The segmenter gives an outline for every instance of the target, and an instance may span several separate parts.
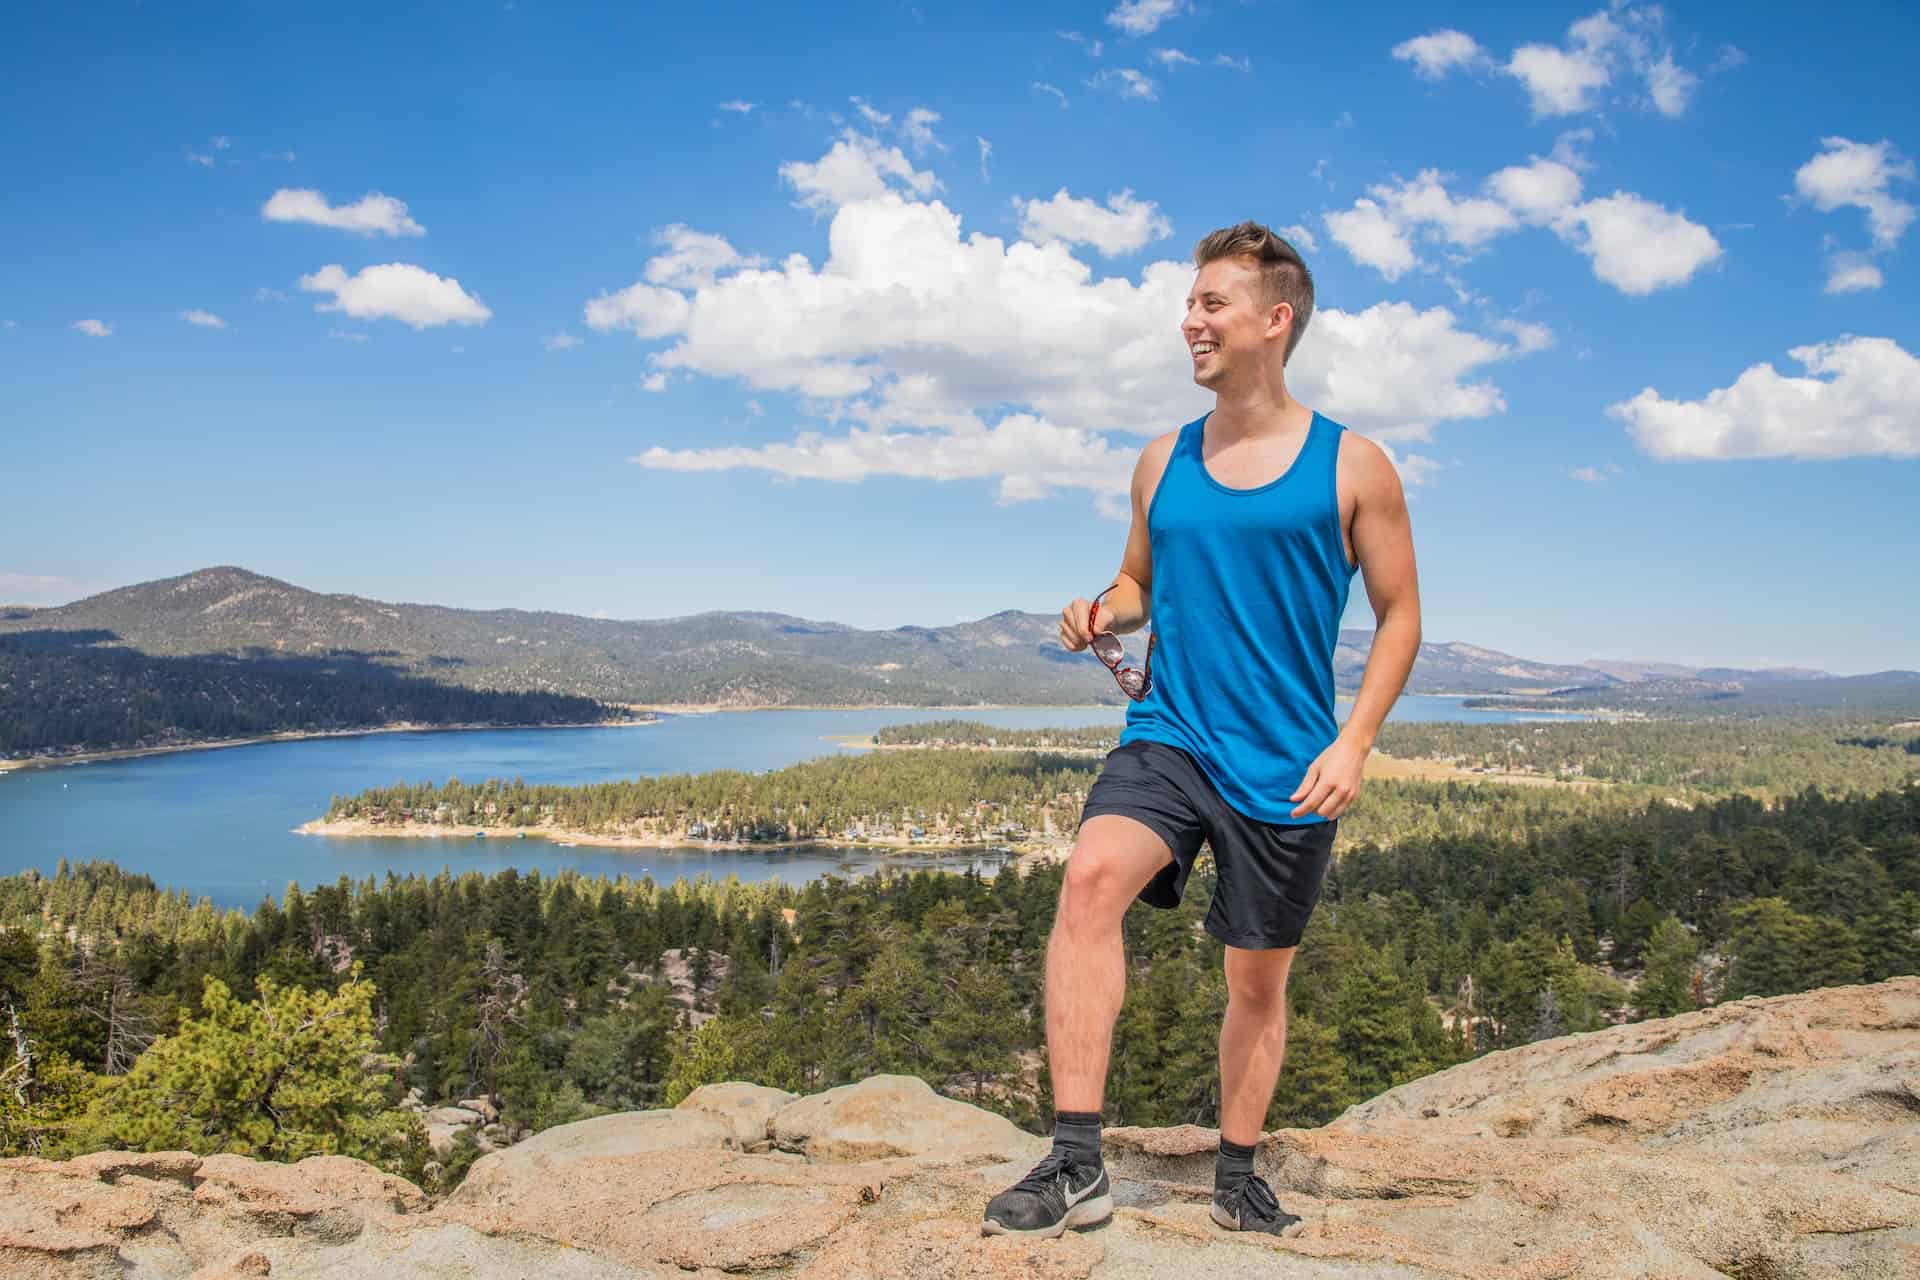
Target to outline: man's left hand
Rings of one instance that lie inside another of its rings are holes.
[[[1297,819],[1314,812],[1327,819],[1337,819],[1347,811],[1361,787],[1364,763],[1369,751],[1365,746],[1341,736],[1314,760],[1300,786],[1288,799],[1298,802],[1291,815]]]

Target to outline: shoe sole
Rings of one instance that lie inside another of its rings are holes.
[[[1003,1235],[1030,1238],[1054,1238],[1063,1234],[1069,1229],[1078,1229],[1104,1222],[1112,1216],[1114,1206],[1111,1192],[1081,1202],[1071,1208],[1059,1223],[1031,1229],[1018,1229],[1009,1227],[990,1218],[983,1221],[982,1235]]]
[[[1241,1227],[1236,1219],[1228,1215],[1218,1203],[1210,1205],[1210,1216],[1215,1223],[1226,1230],[1237,1232],[1250,1229]],[[1266,1232],[1262,1233],[1285,1238],[1297,1235],[1304,1229],[1305,1224],[1304,1220],[1298,1220],[1279,1232]]]

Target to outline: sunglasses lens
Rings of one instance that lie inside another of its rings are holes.
[[[1091,646],[1096,656],[1109,665],[1118,663],[1123,657],[1123,646],[1118,637],[1109,632],[1101,632],[1094,635]]]

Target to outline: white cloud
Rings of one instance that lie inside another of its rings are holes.
[[[322,193],[309,189],[279,189],[271,196],[261,210],[262,219],[273,222],[305,223],[349,231],[362,235],[417,236],[426,234],[425,228],[410,217],[405,202],[373,191],[350,205],[330,206]]]
[[[1183,12],[1186,7],[1184,0],[1123,0],[1106,18],[1107,23],[1129,35],[1138,36],[1152,33],[1167,21]]]
[[[849,99],[854,105],[865,122],[876,127],[883,127],[891,124],[892,118],[890,114],[879,111],[861,97],[856,95]]]
[[[1152,202],[1135,199],[1130,189],[1108,197],[1105,209],[1089,199],[1074,198],[1063,186],[1049,201],[1014,199],[1014,206],[1022,212],[1022,236],[1039,244],[1057,240],[1072,244],[1089,244],[1108,257],[1137,251],[1153,239],[1162,239],[1171,234],[1171,225]]]
[[[1624,292],[1637,295],[1687,282],[1697,270],[1720,257],[1723,249],[1708,229],[1632,193],[1616,192],[1611,196],[1589,201],[1570,210],[1555,228],[1576,248],[1591,259],[1596,277]]]
[[[1035,90],[1049,94],[1057,99],[1062,109],[1068,109],[1070,105],[1067,95],[1059,88],[1049,83],[1041,82],[1033,82],[1032,86]]]
[[[1104,49],[1104,43],[1097,38],[1091,39],[1077,31],[1056,30],[1055,35],[1059,38],[1081,46],[1085,49],[1089,56],[1096,58],[1101,57]]]
[[[216,150],[228,150],[231,146],[231,139],[225,135],[214,137],[211,141],[212,147]]]
[[[1669,52],[1647,67],[1645,74],[1651,99],[1658,111],[1669,118],[1677,118],[1684,114],[1699,79],[1696,75],[1676,65]]]
[[[297,159],[296,153],[290,149],[276,152],[269,151],[260,153],[258,158],[262,159],[277,160],[289,164],[295,163]]]
[[[1443,470],[1449,465],[1423,455],[1401,454],[1388,442],[1375,441],[1399,475],[1403,485],[1409,488],[1423,486],[1435,472]]]
[[[745,115],[749,114],[756,109],[757,104],[746,100],[736,99],[718,103],[718,110]]]
[[[650,357],[655,370],[737,381],[744,394],[789,393],[807,400],[803,412],[832,422],[781,444],[648,451],[640,461],[657,469],[753,468],[797,476],[852,479],[879,474],[995,480],[1005,502],[1073,488],[1092,491],[1102,511],[1122,502],[1135,445],[1108,445],[1104,432],[1156,433],[1202,413],[1210,398],[1194,384],[1177,328],[1193,269],[1185,261],[1153,261],[1134,276],[1100,276],[1057,238],[1041,243],[963,232],[960,217],[940,202],[885,188],[835,209],[823,259],[788,254],[775,265],[735,270],[687,290],[659,290],[678,299],[677,342]],[[1289,372],[1295,395],[1376,438],[1419,440],[1441,423],[1488,416],[1505,407],[1486,370],[1523,352],[1528,343],[1467,332],[1449,310],[1383,302],[1360,313],[1320,310]]]
[[[1417,75],[1430,80],[1439,80],[1456,68],[1473,66],[1485,60],[1485,53],[1471,36],[1454,29],[1442,29],[1403,42],[1392,49],[1391,56],[1397,60],[1413,62]]]
[[[1245,72],[1251,72],[1252,68],[1250,58],[1245,56],[1236,57],[1221,52],[1214,57],[1214,65]]]
[[[1896,151],[1890,141],[1867,144],[1836,136],[1822,139],[1822,150],[1795,173],[1795,190],[1824,212],[1851,205],[1865,210],[1876,249],[1887,249],[1896,244],[1915,217],[1915,206],[1892,196],[1887,189],[1894,180],[1912,180],[1916,174],[1913,162]]]
[[[1708,67],[1708,75],[1719,74],[1740,67],[1748,62],[1748,55],[1739,47],[1732,45],[1724,45],[1717,60]]]
[[[209,154],[188,151],[185,156],[187,162],[211,169],[215,166],[215,158]]]
[[[990,181],[989,164],[993,149],[991,142],[983,136],[976,135],[976,141],[978,148],[979,162],[982,181]]]
[[[548,336],[543,343],[544,349],[551,351],[564,351],[583,345],[584,340],[569,333],[563,331]]]
[[[639,385],[642,390],[651,393],[660,393],[666,390],[668,383],[668,378],[665,373],[655,372],[643,379]]]
[[[763,417],[765,414],[765,409],[757,399],[750,399],[745,402],[744,407],[749,414],[755,417]]]
[[[329,329],[325,336],[332,340],[354,343],[363,343],[368,340],[368,336],[365,332],[334,329]]]
[[[1657,4],[1634,5],[1623,0],[1613,0],[1609,7],[1572,23],[1565,46],[1532,43],[1516,49],[1502,70],[1525,84],[1535,118],[1579,113],[1596,108],[1598,92],[1610,85],[1621,70],[1642,78],[1647,92],[1646,102],[1669,119],[1683,115],[1700,78],[1675,62],[1664,32],[1664,10]]]
[[[1555,337],[1550,327],[1542,323],[1506,318],[1494,322],[1492,327],[1514,337],[1516,354],[1529,354],[1552,347]]]
[[[441,277],[412,264],[390,263],[366,267],[350,277],[340,265],[330,264],[298,281],[301,291],[334,294],[333,301],[316,304],[316,311],[342,313],[357,319],[395,318],[418,330],[452,323],[483,324],[493,314],[481,301],[465,292],[454,277]]]
[[[204,310],[190,309],[179,312],[181,319],[193,326],[217,329],[227,328],[227,322],[216,314]]]
[[[1537,117],[1572,114],[1589,110],[1593,92],[1609,83],[1610,73],[1602,60],[1584,51],[1568,52],[1551,46],[1527,45],[1516,50],[1505,67],[1507,73],[1523,81],[1529,91],[1532,113]]]
[[[1608,477],[1596,468],[1589,466],[1583,466],[1570,469],[1566,474],[1571,478],[1592,485],[1604,484]]]
[[[1877,290],[1884,284],[1884,278],[1880,270],[1865,255],[1842,251],[1829,258],[1829,274],[1823,291],[1829,294]]]
[[[600,332],[627,330],[641,338],[654,339],[671,336],[684,331],[689,313],[688,302],[684,295],[674,290],[637,282],[625,289],[590,300],[584,305],[584,319],[588,327]]]
[[[1167,48],[1152,50],[1152,56],[1163,64],[1171,68],[1175,68],[1181,65],[1198,65],[1199,60],[1178,49]]]
[[[890,191],[890,182],[898,182],[920,195],[932,194],[940,185],[931,173],[914,170],[910,161],[897,147],[887,147],[868,136],[849,131],[817,162],[791,162],[781,166],[780,175],[798,192],[800,205],[820,213],[854,201],[873,198]]]
[[[278,301],[283,302],[291,300],[289,295],[281,291],[265,286],[258,286],[255,292],[255,301],[260,302]]]
[[[1527,165],[1511,166],[1498,171],[1487,180],[1487,190],[1524,220],[1535,225],[1549,225],[1579,200],[1583,187],[1582,180],[1573,168],[1559,161],[1534,157]]]
[[[761,258],[741,256],[722,236],[700,232],[676,222],[655,233],[654,242],[666,250],[648,261],[643,273],[648,282],[673,288],[690,288],[710,283],[722,271],[765,265]]]
[[[1769,361],[1749,367],[1731,386],[1710,391],[1701,401],[1667,400],[1650,387],[1607,411],[1624,422],[1640,447],[1662,460],[1753,458],[1825,459],[1860,456],[1920,458],[1920,420],[1911,407],[1920,400],[1920,361],[1889,338],[1847,336],[1831,342],[1794,348],[1788,354],[1808,372],[1803,378],[1781,375]]]
[[[1407,234],[1386,209],[1370,198],[1357,199],[1352,209],[1325,214],[1323,219],[1333,240],[1341,245],[1355,261],[1379,271],[1390,280],[1395,280],[1419,263]]]
[[[1124,98],[1147,101],[1157,101],[1157,87],[1155,81],[1140,71],[1128,68],[1105,69],[1087,82],[1095,88],[1110,88]]]
[[[1301,224],[1292,224],[1278,228],[1279,234],[1299,250],[1315,253],[1319,248],[1316,238],[1310,229]]]
[[[1447,175],[1429,169],[1410,181],[1375,185],[1349,209],[1323,216],[1332,236],[1356,261],[1379,271],[1391,281],[1421,265],[1414,237],[1436,239],[1470,252],[1522,224],[1551,227],[1560,238],[1590,258],[1597,278],[1627,293],[1640,294],[1685,282],[1701,267],[1721,256],[1722,248],[1708,229],[1635,194],[1624,192],[1580,203],[1583,184],[1575,170],[1561,161],[1533,157],[1527,165],[1509,166],[1488,177],[1485,197],[1456,197],[1447,190]]]
[[[924,107],[917,107],[910,110],[900,126],[900,131],[917,153],[923,152],[929,147],[945,152],[947,148],[934,134],[932,126],[941,120],[940,114]]]
[[[111,335],[113,331],[112,326],[94,318],[86,318],[74,322],[70,327],[88,336],[96,338],[103,338]]]

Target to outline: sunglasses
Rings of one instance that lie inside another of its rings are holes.
[[[1152,685],[1150,670],[1152,653],[1156,636],[1150,634],[1142,669],[1121,665],[1125,657],[1121,639],[1112,632],[1097,630],[1098,601],[1113,588],[1111,586],[1094,597],[1089,615],[1088,625],[1093,634],[1090,647],[1095,655],[1111,672],[1124,693],[1133,701],[1141,701],[1149,695]]]

